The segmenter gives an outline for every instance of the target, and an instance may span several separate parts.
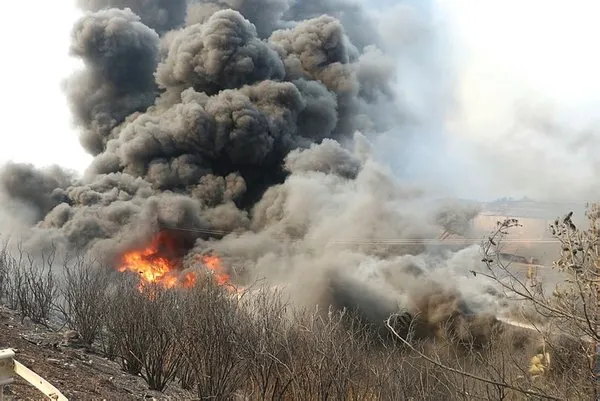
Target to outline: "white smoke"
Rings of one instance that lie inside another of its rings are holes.
[[[597,77],[600,61],[593,51],[599,30],[592,19],[599,9],[597,4],[578,0],[567,8],[560,3],[503,1],[470,2],[439,0],[408,0],[399,2],[367,2],[378,7],[373,12],[379,20],[387,48],[397,59],[398,92],[408,110],[405,124],[381,137],[375,147],[397,175],[424,185],[438,196],[452,195],[474,199],[489,200],[501,197],[528,197],[541,200],[588,200],[597,198],[600,191],[594,183],[598,164],[593,153],[594,145],[600,140],[599,125],[594,111],[600,103],[600,81]],[[407,132],[414,139],[408,143],[403,139]]]

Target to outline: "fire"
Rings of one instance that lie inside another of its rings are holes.
[[[186,288],[194,287],[196,281],[196,276],[193,272],[189,272],[182,276],[180,271],[177,269],[177,265],[166,257],[161,255],[161,248],[167,240],[164,234],[159,233],[146,248],[129,251],[122,256],[122,263],[118,270],[121,272],[130,271],[139,275],[140,279],[139,289],[142,290],[146,284],[154,283],[162,286],[166,288],[173,288],[178,286]]]
[[[177,253],[178,247],[174,237],[162,231],[155,236],[147,247],[126,252],[122,257],[119,271],[124,272],[128,271],[137,274],[140,278],[139,290],[143,291],[148,284],[155,284],[168,289],[173,288],[190,288],[195,286],[198,278],[197,273],[192,271],[182,272],[180,267],[181,261],[181,252]],[[198,255],[197,259],[207,271],[211,273],[217,284],[231,289],[231,279],[221,259],[212,253]]]
[[[201,261],[206,268],[213,273],[216,281],[220,285],[230,284],[230,275],[226,272],[221,260],[218,256],[212,255],[204,255],[201,257]]]

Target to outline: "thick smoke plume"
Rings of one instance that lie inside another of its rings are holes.
[[[212,1],[108,0],[78,2],[83,9],[90,11],[75,24],[71,52],[86,64],[67,84],[67,96],[85,148],[95,159],[81,179],[58,169],[37,170],[30,166],[11,164],[3,168],[0,183],[4,198],[27,208],[28,244],[38,246],[52,242],[70,249],[84,250],[113,264],[124,250],[147,243],[158,231],[178,232],[186,264],[199,263],[195,255],[211,249],[221,256],[241,283],[267,276],[273,283],[285,285],[298,303],[308,305],[323,302],[362,310],[368,319],[380,323],[387,313],[403,307],[420,309],[412,294],[439,292],[433,283],[447,290],[449,310],[475,311],[494,300],[477,290],[466,276],[467,269],[479,258],[477,247],[454,252],[432,248],[418,239],[435,238],[445,230],[464,235],[477,211],[449,204],[440,209],[424,206],[420,190],[399,184],[370,154],[369,138],[401,123],[395,101],[393,61],[379,48],[380,38],[359,6],[341,1],[229,0]],[[444,302],[428,303],[427,315]],[[469,298],[458,303],[455,293]]]
[[[113,8],[123,9],[128,8],[141,18],[142,23],[160,34],[163,34],[173,29],[181,26],[185,20],[187,9],[187,0],[77,0],[77,4],[84,10],[92,11],[96,12],[104,9]]]

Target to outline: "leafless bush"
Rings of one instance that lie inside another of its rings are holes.
[[[181,313],[174,314],[171,318],[172,335],[183,352],[186,368],[192,371],[197,393],[201,399],[230,399],[243,385],[246,379],[247,360],[243,357],[241,344],[249,339],[244,337],[248,322],[247,317],[243,312],[242,301],[239,297],[234,296],[226,289],[218,286],[210,276],[201,276],[197,285],[188,291],[183,291]]]
[[[461,399],[460,393],[452,388],[443,370],[436,366],[425,363],[422,359],[406,353],[405,349],[398,347],[382,350],[368,359],[374,380],[374,399],[437,400]],[[416,344],[417,348],[421,349],[425,348],[423,344]]]
[[[547,322],[551,321],[554,329],[577,337],[586,336],[596,341],[600,340],[600,334],[598,330],[600,326],[600,300],[597,285],[598,267],[597,262],[600,258],[600,248],[598,244],[600,237],[600,212],[593,206],[588,214],[590,221],[590,229],[578,229],[571,220],[572,213],[561,219],[556,219],[550,227],[553,236],[558,240],[561,251],[559,259],[555,261],[553,267],[568,276],[565,281],[557,284],[555,288],[546,288],[544,280],[536,276],[523,279],[516,274],[510,263],[505,262],[501,257],[503,241],[513,228],[521,226],[517,219],[509,219],[498,222],[498,227],[483,245],[483,260],[486,268],[476,273],[494,280],[511,298],[519,300],[531,306]]]
[[[243,300],[243,306],[248,316],[244,337],[245,341],[241,342],[241,355],[247,362],[247,372],[249,379],[244,390],[246,396],[258,400],[264,400],[281,399],[289,389],[293,378],[290,373],[288,353],[286,353],[288,332],[292,329],[288,317],[290,305],[285,302],[281,293],[262,286],[258,286]]]
[[[411,353],[419,357],[417,370],[422,378],[424,372],[433,371],[426,389],[430,393],[435,392],[440,397],[469,400],[478,399],[510,400],[515,399],[544,399],[559,400],[564,398],[566,388],[563,383],[555,383],[549,380],[537,380],[529,374],[530,356],[536,353],[531,349],[516,349],[512,338],[503,331],[498,331],[493,334],[484,346],[465,348],[462,337],[459,348],[452,346],[458,342],[456,338],[442,338],[440,342],[434,344],[430,343],[412,344],[398,336],[400,340],[406,344]],[[393,333],[393,327],[388,326]],[[470,351],[465,353],[466,348]]]
[[[87,346],[91,346],[103,327],[105,315],[107,311],[108,302],[106,293],[109,282],[109,272],[107,268],[83,257],[78,256],[71,260],[67,260],[63,266],[64,281],[61,290],[63,300],[59,308],[70,328],[77,331],[81,337],[83,343]]]
[[[309,399],[365,399],[371,391],[365,364],[365,357],[369,351],[369,336],[373,334],[359,320],[343,311],[330,310],[325,314],[317,310],[312,313],[301,311],[295,314],[293,322],[297,329],[293,336],[288,349],[291,370],[294,374],[294,379],[291,385],[293,394],[293,398],[302,397]]]
[[[537,274],[528,274],[525,279],[517,275],[511,264],[504,261],[500,256],[504,240],[519,223],[515,218],[498,222],[498,227],[483,244],[483,260],[485,268],[475,273],[493,280],[501,288],[508,297],[518,300],[530,310],[534,310],[537,318],[531,319],[544,335],[544,344],[550,355],[555,355],[543,376],[561,383],[563,395],[586,394],[582,397],[595,397],[598,393],[593,382],[595,356],[596,352],[594,344],[600,340],[600,287],[598,282],[600,253],[600,208],[596,205],[592,205],[587,212],[589,227],[577,228],[572,220],[572,213],[555,220],[549,228],[554,238],[558,240],[560,255],[553,265],[553,269],[562,273],[565,279],[551,287],[546,284],[544,277]],[[555,393],[560,391],[554,386]]]
[[[136,289],[137,282],[129,277],[124,277],[110,290],[105,320],[106,329],[105,342],[105,348],[109,349],[115,353],[114,357],[119,360],[123,369],[130,374],[137,375],[141,372],[144,355],[151,329],[141,320],[141,313],[145,300]]]
[[[576,398],[586,392],[577,391],[573,377],[533,377],[529,372],[531,357],[538,352],[539,340],[530,334],[505,331],[492,332],[483,340],[474,334],[469,347],[469,335],[457,329],[455,322],[448,321],[449,328],[438,331],[450,337],[424,341],[407,346],[385,343],[350,314],[342,311],[316,312],[299,311],[286,304],[276,292],[263,291],[245,292],[237,296],[208,279],[189,291],[177,291],[177,302],[162,302],[170,307],[169,324],[183,361],[177,372],[180,381],[188,387],[194,385],[200,398],[230,399],[235,396],[249,400],[322,399],[356,400],[361,399],[518,399],[523,395],[545,399]]]
[[[0,250],[0,300],[6,300],[10,302],[10,291],[9,293],[10,285],[10,281],[9,283],[11,273],[14,267],[14,262],[12,258],[8,249],[8,241],[5,241],[2,246]]]
[[[184,390],[193,390],[195,386],[195,381],[194,370],[190,365],[190,364],[186,359],[182,358],[182,360],[178,370],[176,373],[176,377],[179,384]]]
[[[107,331],[124,369],[130,373],[141,375],[147,383],[150,389],[161,391],[173,380],[181,364],[181,348],[177,347],[170,324],[175,314],[181,311],[179,294],[157,286],[147,285],[140,289],[129,280],[122,280],[109,298],[108,312],[106,317]]]
[[[56,248],[52,247],[50,250],[41,253],[40,257],[34,257],[19,246],[16,257],[9,254],[5,249],[2,255],[4,265],[8,267],[9,275],[7,295],[9,306],[19,311],[22,323],[26,317],[39,324],[48,325],[48,320],[54,307],[58,291],[58,287],[54,275],[54,264],[56,256]]]
[[[568,279],[553,289],[544,288],[544,280],[530,274],[523,278],[502,257],[502,240],[519,222],[513,218],[498,223],[498,228],[483,244],[484,269],[475,271],[476,276],[492,279],[503,291],[506,297],[520,302],[527,314],[521,314],[521,318],[530,317],[531,328],[518,328],[506,324],[482,337],[473,336],[470,341],[461,327],[449,320],[447,329],[440,331],[434,342],[414,343],[395,332],[388,320],[388,327],[418,359],[411,359],[404,352],[384,367],[372,369],[378,390],[388,392],[384,398],[408,398],[493,399],[497,400],[520,399],[595,399],[597,394],[594,382],[595,343],[600,339],[598,332],[600,325],[600,292],[597,281],[600,257],[600,208],[593,206],[588,213],[590,228],[584,230],[576,228],[571,219],[572,213],[556,221],[549,227],[561,245],[561,256],[553,266],[568,275]],[[405,389],[408,385],[406,379],[418,384],[418,394],[408,394]],[[404,383],[398,389],[389,383]]]
[[[179,294],[160,288],[149,286],[142,291],[148,297],[141,317],[147,326],[150,340],[147,345],[145,356],[142,361],[142,368],[141,375],[148,384],[150,389],[161,391],[174,379],[182,363],[181,353],[185,350],[179,347],[172,333],[169,319],[174,314],[182,313]]]

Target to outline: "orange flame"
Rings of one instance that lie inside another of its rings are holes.
[[[221,260],[218,256],[212,255],[203,255],[201,258],[202,263],[204,264],[206,268],[212,272],[215,278],[216,282],[220,285],[230,284],[230,275],[226,272]]]
[[[140,283],[139,287],[140,291],[144,288],[146,284],[154,283],[162,286],[166,288],[172,288],[179,286],[186,288],[194,287],[196,280],[196,275],[192,272],[188,272],[182,277],[175,265],[165,257],[159,254],[160,243],[163,238],[159,233],[152,241],[150,245],[143,249],[130,251],[124,254],[122,258],[122,265],[117,269],[121,272],[130,271],[139,275],[140,279]]]

